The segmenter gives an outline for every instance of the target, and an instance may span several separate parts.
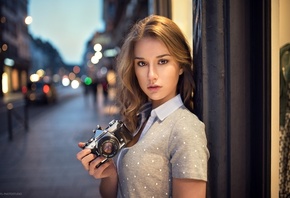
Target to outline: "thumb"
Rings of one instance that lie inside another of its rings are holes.
[[[85,143],[83,142],[79,142],[78,145],[78,147],[83,148],[85,145]]]

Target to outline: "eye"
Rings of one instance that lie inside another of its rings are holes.
[[[137,64],[136,65],[141,67],[146,66],[146,63],[143,61],[139,61],[135,63]]]
[[[168,63],[168,60],[164,59],[160,59],[158,63],[162,65]]]

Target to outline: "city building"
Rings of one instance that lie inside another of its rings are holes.
[[[27,24],[25,22],[27,15],[27,8],[28,0],[20,0],[22,1],[14,0],[1,0],[0,3],[0,69],[0,98],[6,93],[16,92],[21,91],[22,86],[26,84],[28,75],[28,71],[30,66],[30,58],[29,41],[30,37],[29,37]]]
[[[108,84],[107,74],[115,71],[115,59],[121,47],[124,36],[129,29],[136,21],[141,19],[148,15],[149,2],[147,0],[131,1],[105,0],[103,2],[103,19],[105,22],[105,28],[104,32],[96,32],[92,37],[87,43],[86,49],[83,58],[83,62],[82,67],[85,72],[86,77],[90,78],[92,84],[89,84],[93,91],[95,91],[97,86],[102,83],[103,89],[107,89],[106,85]]]

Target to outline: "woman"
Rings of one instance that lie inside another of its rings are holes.
[[[206,191],[208,151],[204,125],[193,113],[193,93],[194,89],[193,66],[190,48],[184,36],[178,26],[171,20],[163,16],[152,15],[135,24],[125,40],[117,60],[119,82],[118,95],[123,120],[129,130],[134,132],[134,138],[119,154],[116,166],[112,159],[96,168],[104,159],[103,157],[95,157],[88,148],[78,152],[77,157],[93,177],[101,179],[100,190],[102,197],[205,197]],[[83,143],[78,144],[82,147]]]

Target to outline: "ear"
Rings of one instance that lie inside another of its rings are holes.
[[[181,67],[180,66],[179,75],[183,74],[183,68]]]

